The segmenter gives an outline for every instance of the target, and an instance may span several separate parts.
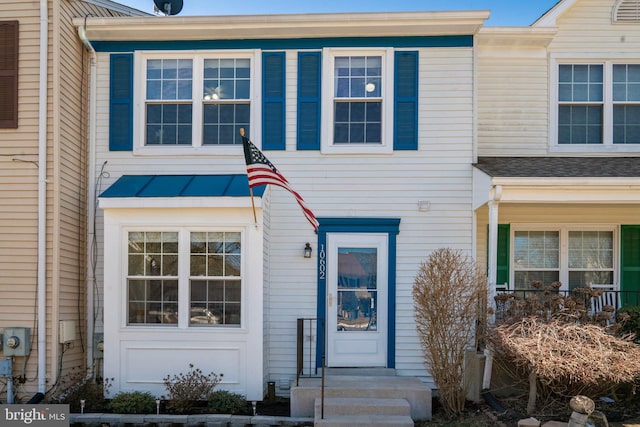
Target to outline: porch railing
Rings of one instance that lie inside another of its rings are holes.
[[[325,334],[324,319],[316,318],[299,318],[297,321],[296,384],[298,386],[300,377],[321,377],[321,419],[324,419],[325,370],[325,342],[324,338]],[[317,374],[320,370],[320,375]]]
[[[581,292],[564,290],[554,290],[555,293],[566,297],[571,296],[583,302],[588,314],[596,314],[606,305],[611,305],[616,311],[623,307],[640,305],[640,291],[617,290],[612,287],[596,289],[601,293],[597,296],[592,296]],[[506,295],[510,294],[514,295],[516,300],[522,300],[537,295],[542,302],[545,292],[548,294],[553,291],[533,289],[527,290],[498,290],[496,295]],[[505,317],[509,308],[510,301],[498,298],[496,300],[496,319],[500,319]]]
[[[320,377],[324,363],[324,320],[317,318],[298,318],[297,325],[296,380],[297,386],[300,377]]]

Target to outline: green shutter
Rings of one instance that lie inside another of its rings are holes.
[[[396,51],[395,57],[394,98],[394,150],[418,150],[418,51]]]
[[[109,147],[110,151],[132,151],[133,145],[133,54],[112,54],[110,58],[110,100],[109,123]]]
[[[285,52],[264,52],[262,56],[263,75],[262,100],[262,115],[263,119],[262,134],[262,148],[265,150],[286,150],[285,129],[285,105],[286,101],[285,96]]]
[[[506,282],[509,286],[510,260],[510,224],[498,224],[497,260],[497,264],[496,285],[502,285]]]
[[[320,148],[321,76],[321,52],[300,52],[298,55],[298,83],[297,110],[298,114],[297,119],[297,150],[319,150]]]
[[[620,289],[623,291],[631,291],[636,292],[640,291],[640,225],[621,225],[621,260],[620,283]],[[634,304],[637,299],[634,295],[629,302]],[[622,303],[625,304],[625,294],[623,293],[623,298]]]

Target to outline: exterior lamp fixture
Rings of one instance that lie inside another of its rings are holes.
[[[304,258],[311,258],[312,248],[309,242],[308,241],[305,245],[304,252]]]

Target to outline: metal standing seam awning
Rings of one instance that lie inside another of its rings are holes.
[[[101,208],[143,207],[251,207],[249,186],[246,174],[229,174],[225,175],[124,175],[119,178],[99,195],[99,203]],[[261,199],[265,191],[265,185],[253,189],[254,202],[257,207],[261,207]]]

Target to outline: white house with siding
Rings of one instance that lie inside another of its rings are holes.
[[[488,11],[203,17],[89,18],[76,23],[96,55],[95,124],[90,159],[98,179],[89,183],[99,196],[95,221],[104,313],[104,377],[115,378],[110,393],[138,389],[164,394],[163,376],[187,371],[190,363],[206,372],[224,373],[222,388],[245,395],[250,400],[263,400],[268,381],[276,382],[277,393],[287,395],[296,377],[296,319],[327,319],[326,364],[332,367],[392,367],[399,376],[415,376],[432,385],[414,325],[412,287],[419,264],[435,249],[444,246],[473,252],[472,166],[474,159],[474,41]],[[289,192],[279,187],[255,188],[252,206],[239,132],[241,128],[288,180],[320,221],[316,233]],[[321,337],[314,333],[305,339],[315,345]],[[308,242],[313,256],[302,255]]]

